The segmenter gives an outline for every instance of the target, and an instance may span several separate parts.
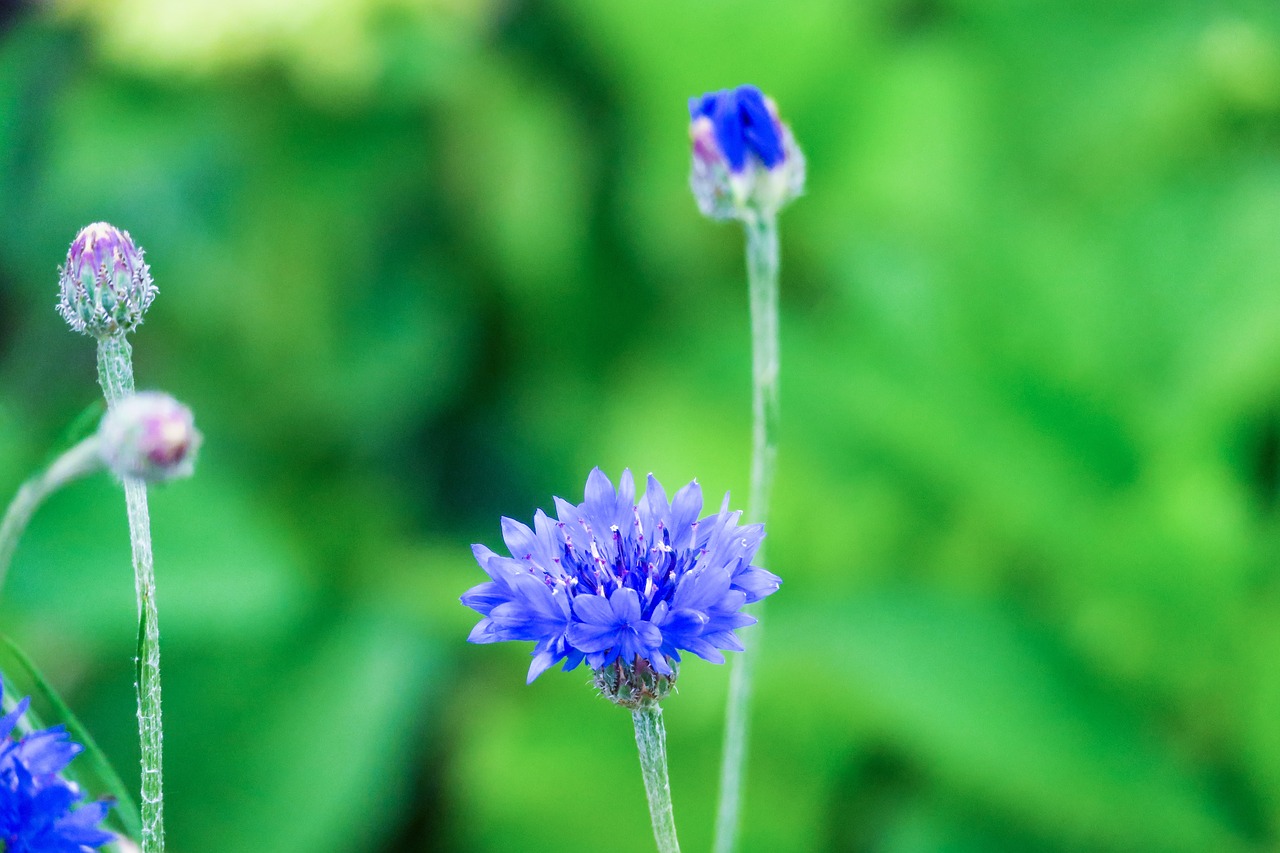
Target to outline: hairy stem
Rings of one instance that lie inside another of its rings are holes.
[[[632,713],[643,778],[648,800],[655,840],[659,853],[679,853],[668,775],[665,731],[660,704],[652,703],[643,706]]]
[[[142,853],[161,853],[164,849],[162,765],[162,736],[159,631],[146,485],[137,478],[124,478],[124,487],[134,567],[139,619],[137,683],[138,716],[141,753],[141,789]],[[98,366],[99,380],[109,407],[113,407],[134,390],[130,346],[122,333],[100,339],[98,345]]]
[[[25,482],[21,487],[9,505],[0,526],[0,588],[2,588],[17,545],[36,510],[51,494],[64,485],[103,466],[98,453],[98,439],[95,435],[87,438],[72,447],[56,459],[46,468]]]
[[[751,523],[766,523],[776,460],[776,434],[779,415],[778,377],[779,373],[779,334],[778,285],[779,249],[775,215],[756,214],[744,221],[752,338],[753,414],[753,442],[748,516]],[[737,656],[732,665],[726,715],[714,849],[715,853],[731,853],[736,847],[746,767],[746,750],[753,661],[752,649],[758,650],[763,630],[763,601],[755,606],[755,616],[761,621],[752,630],[748,652]],[[763,546],[754,560],[761,565],[764,561]]]

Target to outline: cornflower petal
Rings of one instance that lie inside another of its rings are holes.
[[[746,603],[753,603],[766,597],[779,589],[781,580],[778,576],[764,569],[754,566],[746,566],[735,572],[732,577],[732,583],[734,587],[743,591],[746,595]]]
[[[568,635],[570,643],[576,648],[585,653],[605,652],[614,645],[619,632],[615,626],[596,623],[581,623],[570,626]]]
[[[14,747],[18,757],[34,776],[42,776],[58,772],[83,750],[83,746],[71,742],[70,737],[63,726],[56,726],[26,736]]]
[[[577,595],[573,600],[573,609],[575,614],[582,623],[597,625],[607,625],[612,623],[613,611],[609,601],[605,596],[594,594]]]
[[[578,510],[584,511],[587,518],[600,521],[605,530],[611,524],[616,512],[617,496],[610,479],[596,466],[589,476],[584,492],[584,504]],[[597,530],[597,535],[603,531]]]
[[[501,520],[501,525],[504,541],[511,555],[514,559],[522,561],[533,557],[541,550],[537,539],[531,529],[522,523],[504,516]]]
[[[19,720],[25,713],[29,705],[30,701],[29,697],[23,697],[11,712],[0,719],[0,738],[8,738]]]

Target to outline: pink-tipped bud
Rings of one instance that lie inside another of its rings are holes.
[[[128,233],[104,222],[97,222],[85,227],[78,233],[69,250],[65,264],[60,270],[60,299],[58,310],[74,330],[101,338],[120,333],[129,333],[139,325],[156,292],[143,251],[135,245]]]
[[[159,392],[141,392],[127,397],[106,413],[99,427],[100,453],[107,467],[120,478],[135,478],[150,482],[158,482],[189,476],[193,473],[195,457],[202,440],[190,410],[170,396]]]

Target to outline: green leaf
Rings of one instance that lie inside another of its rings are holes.
[[[1241,849],[1247,836],[1225,807],[1207,772],[1184,764],[1176,740],[1159,734],[1157,721],[1093,683],[1091,676],[1045,634],[999,608],[902,585],[830,608],[822,619],[812,618],[817,608],[806,611],[803,629],[783,613],[774,623],[770,653],[799,660],[802,656],[784,644],[803,638],[806,648],[824,648],[819,670],[791,672],[787,677],[845,686],[845,718],[888,740],[927,777],[962,795],[976,812],[1000,815],[1006,824],[1061,841],[1070,849],[1192,851]],[[765,681],[761,696],[789,695],[782,685]],[[761,714],[778,713],[766,705]]]

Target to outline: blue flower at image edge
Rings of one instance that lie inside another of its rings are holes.
[[[711,121],[717,146],[733,172],[742,172],[746,167],[748,153],[754,154],[766,168],[772,169],[785,159],[785,154],[782,131],[778,120],[771,110],[762,92],[754,86],[743,85],[736,88],[707,93],[689,100],[690,118],[695,121],[702,117]]]
[[[637,502],[632,474],[624,470],[617,490],[598,467],[588,477],[583,503],[576,506],[555,497],[556,521],[537,510],[533,528],[503,517],[502,533],[511,557],[499,555],[482,545],[473,546],[474,555],[491,580],[464,593],[462,603],[484,616],[467,639],[478,644],[512,640],[536,642],[528,682],[559,662],[569,671],[584,660],[596,672],[616,662],[628,668],[645,661],[658,675],[671,676],[683,650],[718,664],[724,661],[722,650],[743,650],[734,630],[757,621],[741,609],[777,591],[781,579],[751,562],[765,534],[761,524],[739,526],[740,512],[729,512],[727,494],[719,513],[698,519],[704,501],[697,481],[684,486],[669,503],[661,484],[650,474],[645,495]]]
[[[116,836],[98,827],[111,804],[105,800],[81,804],[84,796],[75,785],[62,778],[61,772],[84,747],[72,742],[62,725],[32,732],[15,739],[10,736],[30,703],[25,697],[9,714],[0,719],[0,839],[5,853],[82,853],[114,841]]]

